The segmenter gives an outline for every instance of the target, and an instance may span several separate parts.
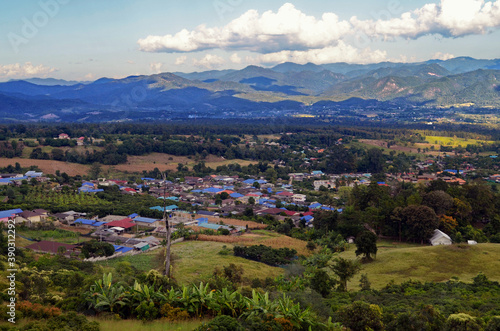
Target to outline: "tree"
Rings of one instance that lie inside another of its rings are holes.
[[[100,242],[94,241],[96,240],[92,240],[84,243],[82,247],[81,251],[85,258],[101,256],[109,256],[113,255],[115,251],[114,246],[108,243]]]
[[[382,313],[380,307],[373,304],[371,305],[367,303],[359,301],[355,301],[354,303],[341,307],[337,313],[337,320],[341,322],[343,326],[347,327],[351,330],[383,330],[384,326],[382,320]]]
[[[370,231],[364,231],[356,238],[355,243],[357,248],[355,252],[356,256],[364,255],[362,260],[367,262],[372,260],[372,255],[376,257],[377,249],[377,244],[376,246],[377,239],[377,235]]]
[[[447,211],[453,207],[454,201],[450,195],[443,191],[439,190],[435,190],[428,193],[424,195],[423,200],[423,204],[433,209],[437,215],[444,215]]]
[[[98,179],[102,169],[100,164],[96,162],[92,164],[88,173],[91,179]]]
[[[339,278],[338,285],[338,290],[343,292],[347,291],[347,282],[351,279],[361,270],[361,266],[358,261],[354,260],[348,260],[341,257],[334,259],[334,264],[329,266],[330,268],[335,274]]]
[[[250,197],[248,200],[248,202],[250,205],[254,205],[255,203],[255,198],[254,197]]]
[[[395,208],[396,218],[401,219],[401,223],[405,228],[404,232],[407,239],[418,241],[422,243],[429,240],[432,235],[434,230],[439,227],[439,220],[433,209],[427,206],[421,206],[411,205],[401,209]]]
[[[333,279],[331,279],[327,272],[322,269],[316,269],[316,270],[313,274],[312,278],[310,280],[310,288],[322,295],[320,296],[326,297],[330,294],[333,286],[334,286],[335,282]]]

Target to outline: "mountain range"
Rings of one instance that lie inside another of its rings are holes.
[[[278,116],[286,112],[300,112],[333,103],[340,107],[363,107],[368,103],[382,105],[386,103],[402,106],[433,107],[467,106],[500,108],[500,59],[482,60],[464,57],[445,60],[433,60],[417,63],[400,63],[386,62],[371,64],[334,63],[326,65],[285,63],[269,68],[250,66],[240,70],[214,70],[202,72],[184,73],[180,72],[128,77],[121,79],[102,78],[92,82],[70,82],[53,79],[36,79],[11,81],[0,84],[0,120],[4,122],[45,121],[84,121],[169,120],[177,118],[220,117],[247,117]]]

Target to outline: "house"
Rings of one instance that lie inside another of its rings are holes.
[[[149,243],[147,242],[141,242],[133,246],[135,250],[145,251],[149,249],[150,247]]]
[[[58,136],[58,139],[70,139],[70,136],[68,134],[64,133],[60,133]]]
[[[107,223],[102,222],[99,222],[95,220],[91,220],[80,218],[76,220],[75,220],[72,225],[77,226],[94,229],[99,227]]]
[[[144,217],[136,217],[132,220],[138,225],[149,227],[157,227],[161,225],[162,220]]]
[[[197,211],[197,214],[200,215],[216,217],[220,216],[219,215],[219,213],[210,211],[206,211],[200,210],[202,211]]]
[[[435,246],[438,245],[450,245],[452,244],[452,240],[451,239],[448,235],[441,231],[437,229],[433,231],[435,232],[434,233],[430,240],[431,245]]]
[[[7,223],[9,219],[13,219],[14,218],[19,214],[23,212],[23,210],[21,209],[10,209],[12,210],[8,210],[0,211],[0,222],[5,223]]]
[[[306,195],[302,194],[294,194],[292,198],[293,202],[296,203],[305,203],[306,199]]]
[[[117,232],[119,232],[124,231],[122,232],[130,231],[136,224],[132,222],[132,220],[128,218],[125,218],[125,219],[109,222],[105,224],[105,227],[109,229],[118,228],[119,228]]]
[[[33,211],[24,211],[21,213],[19,213],[19,216],[24,219],[30,222],[31,223],[38,223],[42,221],[45,218],[43,214]]]
[[[25,177],[34,178],[41,177],[43,176],[43,172],[29,171],[25,173]]]

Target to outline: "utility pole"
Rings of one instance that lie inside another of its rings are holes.
[[[163,205],[164,209],[163,214],[163,218],[165,222],[166,228],[166,241],[167,241],[165,257],[165,274],[169,279],[170,277],[170,269],[171,261],[170,257],[171,241],[171,232],[169,219],[169,215],[167,214],[166,207],[166,176],[164,172],[163,177],[163,187],[164,185],[163,194],[164,192],[163,199]]]

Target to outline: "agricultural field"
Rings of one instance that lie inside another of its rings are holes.
[[[111,202],[98,198],[96,195],[91,194],[63,193],[52,191],[47,192],[38,187],[34,187],[28,194],[25,199],[26,203],[31,203],[35,205],[40,205],[40,207],[52,209],[59,208],[70,210],[74,209],[78,209],[101,206],[104,205],[110,205]]]
[[[412,247],[412,245],[384,245],[378,251],[376,258],[373,262],[364,264],[360,273],[348,284],[349,290],[359,290],[359,280],[362,274],[366,274],[373,288],[380,289],[392,281],[399,284],[410,279],[425,282],[441,282],[456,277],[465,282],[470,282],[479,272],[483,272],[490,280],[500,281],[500,244],[480,244],[476,245],[456,244],[448,246],[420,246]],[[338,255],[344,258],[355,259],[355,246],[351,244],[348,250]]]
[[[430,136],[424,136],[425,140],[430,144],[437,145],[449,146],[454,147],[459,147],[457,146],[465,147],[468,145],[475,145],[485,143],[490,144],[488,143],[493,143],[493,141],[481,140],[471,139],[467,139],[455,137]]]
[[[89,240],[91,238],[81,237],[79,233],[64,230],[60,229],[48,230],[39,230],[23,229],[19,229],[16,233],[27,238],[41,240],[54,241],[62,243],[71,244],[76,244],[85,241]],[[25,239],[25,242],[20,242],[19,245],[20,247],[27,246],[34,243]]]
[[[152,153],[152,154],[140,156],[129,156],[127,163],[114,166],[103,166],[103,169],[115,170],[118,171],[132,173],[134,172],[151,171],[157,168],[161,171],[169,170],[172,171],[176,171],[179,163],[185,165],[190,169],[199,162],[193,158],[182,156],[177,156],[159,153]],[[237,163],[243,166],[256,163],[256,162],[235,159],[231,160],[227,160],[222,157],[218,157],[214,155],[209,155],[204,161],[206,166],[214,169],[219,166]]]
[[[19,163],[21,167],[26,168],[33,166],[37,167],[46,174],[54,174],[58,170],[62,173],[66,173],[70,176],[83,175],[87,174],[90,168],[90,165],[79,164],[60,161],[46,160],[39,160],[23,158],[0,158],[0,167],[6,167],[9,165],[14,165],[15,163]]]

